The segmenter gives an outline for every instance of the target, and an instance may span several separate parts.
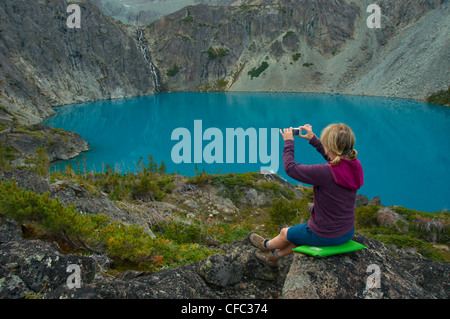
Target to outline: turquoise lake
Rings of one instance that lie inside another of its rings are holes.
[[[196,167],[209,173],[218,173],[260,171],[261,167],[275,166],[278,160],[278,174],[290,182],[298,184],[284,173],[282,159],[283,141],[279,132],[274,139],[271,135],[271,128],[297,127],[304,124],[311,124],[316,135],[320,136],[321,130],[329,124],[341,122],[350,126],[356,135],[356,149],[364,170],[364,184],[358,193],[366,195],[369,199],[379,195],[383,205],[397,205],[429,212],[450,208],[450,108],[416,101],[387,98],[296,93],[164,93],[151,96],[77,104],[55,108],[56,114],[46,120],[44,124],[54,127],[78,132],[90,145],[91,149],[71,161],[54,163],[51,170],[62,169],[70,162],[73,168],[86,157],[86,168],[97,172],[104,171],[106,163],[122,172],[136,171],[139,157],[147,164],[150,153],[157,162],[165,161],[168,174],[173,172],[194,177]],[[295,138],[295,161],[304,164],[325,163],[323,159],[305,139]],[[239,129],[257,133],[247,140],[244,145],[236,140],[234,148],[226,137],[227,129]],[[187,139],[172,137],[173,132],[190,132],[190,157],[187,151]],[[175,156],[177,148],[182,140],[186,147]],[[191,158],[191,163],[178,162],[183,158]],[[266,160],[273,153],[279,159]],[[244,146],[245,155],[237,146]],[[266,149],[261,154],[261,145]],[[216,134],[208,137],[207,132]],[[209,163],[212,157],[216,162]],[[217,163],[222,158],[223,163]]]

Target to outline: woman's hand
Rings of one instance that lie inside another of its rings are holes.
[[[286,128],[282,131],[280,128],[280,132],[282,136],[284,141],[288,140],[292,140],[294,139],[293,136],[293,131],[291,126],[290,128]]]
[[[304,138],[308,140],[311,140],[315,135],[312,131],[312,126],[309,124],[304,124],[306,125],[302,126],[299,127],[301,131],[299,137]],[[301,134],[304,129],[307,133],[308,134],[303,135]]]

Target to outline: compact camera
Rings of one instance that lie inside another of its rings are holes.
[[[300,136],[301,131],[300,128],[293,128],[293,135]]]

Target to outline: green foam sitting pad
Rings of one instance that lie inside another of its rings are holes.
[[[293,251],[304,254],[316,257],[322,257],[340,254],[350,252],[361,250],[368,247],[361,244],[351,240],[343,244],[337,246],[319,247],[304,245],[293,248]]]

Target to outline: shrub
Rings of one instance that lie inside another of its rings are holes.
[[[0,142],[0,171],[5,171],[10,170],[12,166],[11,165],[8,156],[9,155],[5,144]]]
[[[256,180],[257,182],[256,174],[259,173],[250,172],[248,173],[243,173],[239,174],[235,173],[221,174],[214,175],[211,181],[212,185],[217,187],[224,186],[224,187],[220,192],[220,194],[232,200],[235,204],[239,204],[240,200],[244,193],[244,190],[248,188],[256,188]]]
[[[216,252],[214,250],[203,248],[197,245],[180,245],[163,238],[153,238],[140,227],[133,225],[127,225],[117,222],[110,222],[108,217],[102,214],[92,215],[79,215],[74,206],[65,206],[57,199],[51,199],[48,192],[42,195],[19,188],[15,182],[10,180],[0,183],[0,214],[14,219],[20,223],[32,223],[34,227],[38,229],[37,233],[45,234],[74,248],[99,253],[105,253],[115,261],[115,265],[127,264],[128,267],[133,266],[140,269],[157,270],[203,259]]]
[[[308,205],[308,199],[305,197],[299,200],[295,200],[274,199],[272,205],[269,209],[269,213],[271,222],[275,228],[282,228],[286,226],[290,226],[301,223],[307,221],[309,217],[309,213],[307,209]]]
[[[79,215],[73,206],[66,206],[59,202],[59,200],[50,198],[49,193],[41,195],[19,188],[16,182],[7,180],[7,181],[0,183],[0,213],[8,217],[11,217],[20,223],[29,222],[34,224],[44,232],[49,232],[55,235],[65,242],[78,247],[89,247],[98,245],[97,240],[98,236],[97,229],[110,219],[104,215]]]
[[[258,68],[254,68],[249,71],[248,73],[251,77],[252,80],[254,77],[259,77],[259,75],[267,69],[269,65],[268,63],[264,61]]]
[[[375,238],[381,241],[386,244],[394,245],[402,249],[413,247],[417,250],[417,252],[424,256],[424,257],[440,261],[446,260],[440,254],[436,253],[436,251],[430,243],[427,243],[410,235],[391,234],[391,235],[376,236]]]
[[[216,225],[209,225],[199,224],[194,222],[187,224],[180,222],[173,222],[168,224],[164,223],[158,224],[159,231],[162,236],[179,244],[207,244],[208,237],[217,240],[220,244],[227,243],[246,237],[248,230],[228,223],[220,223]]]
[[[47,152],[44,147],[41,147],[37,148],[34,155],[33,155],[29,161],[32,165],[31,169],[33,170],[39,175],[45,178],[47,178],[49,173],[49,167],[50,163]]]
[[[157,184],[152,177],[148,175],[143,175],[139,180],[136,185],[133,186],[132,191],[132,199],[138,199],[146,201],[153,200],[160,200],[165,195],[160,189]]]
[[[450,86],[446,89],[448,90],[441,90],[437,92],[430,95],[426,100],[427,102],[435,104],[444,105],[450,106]]]
[[[357,226],[364,228],[365,227],[372,227],[377,226],[377,215],[379,208],[378,206],[374,205],[370,205],[369,207],[365,206],[362,206],[356,209],[355,212],[356,218],[356,222]]]

